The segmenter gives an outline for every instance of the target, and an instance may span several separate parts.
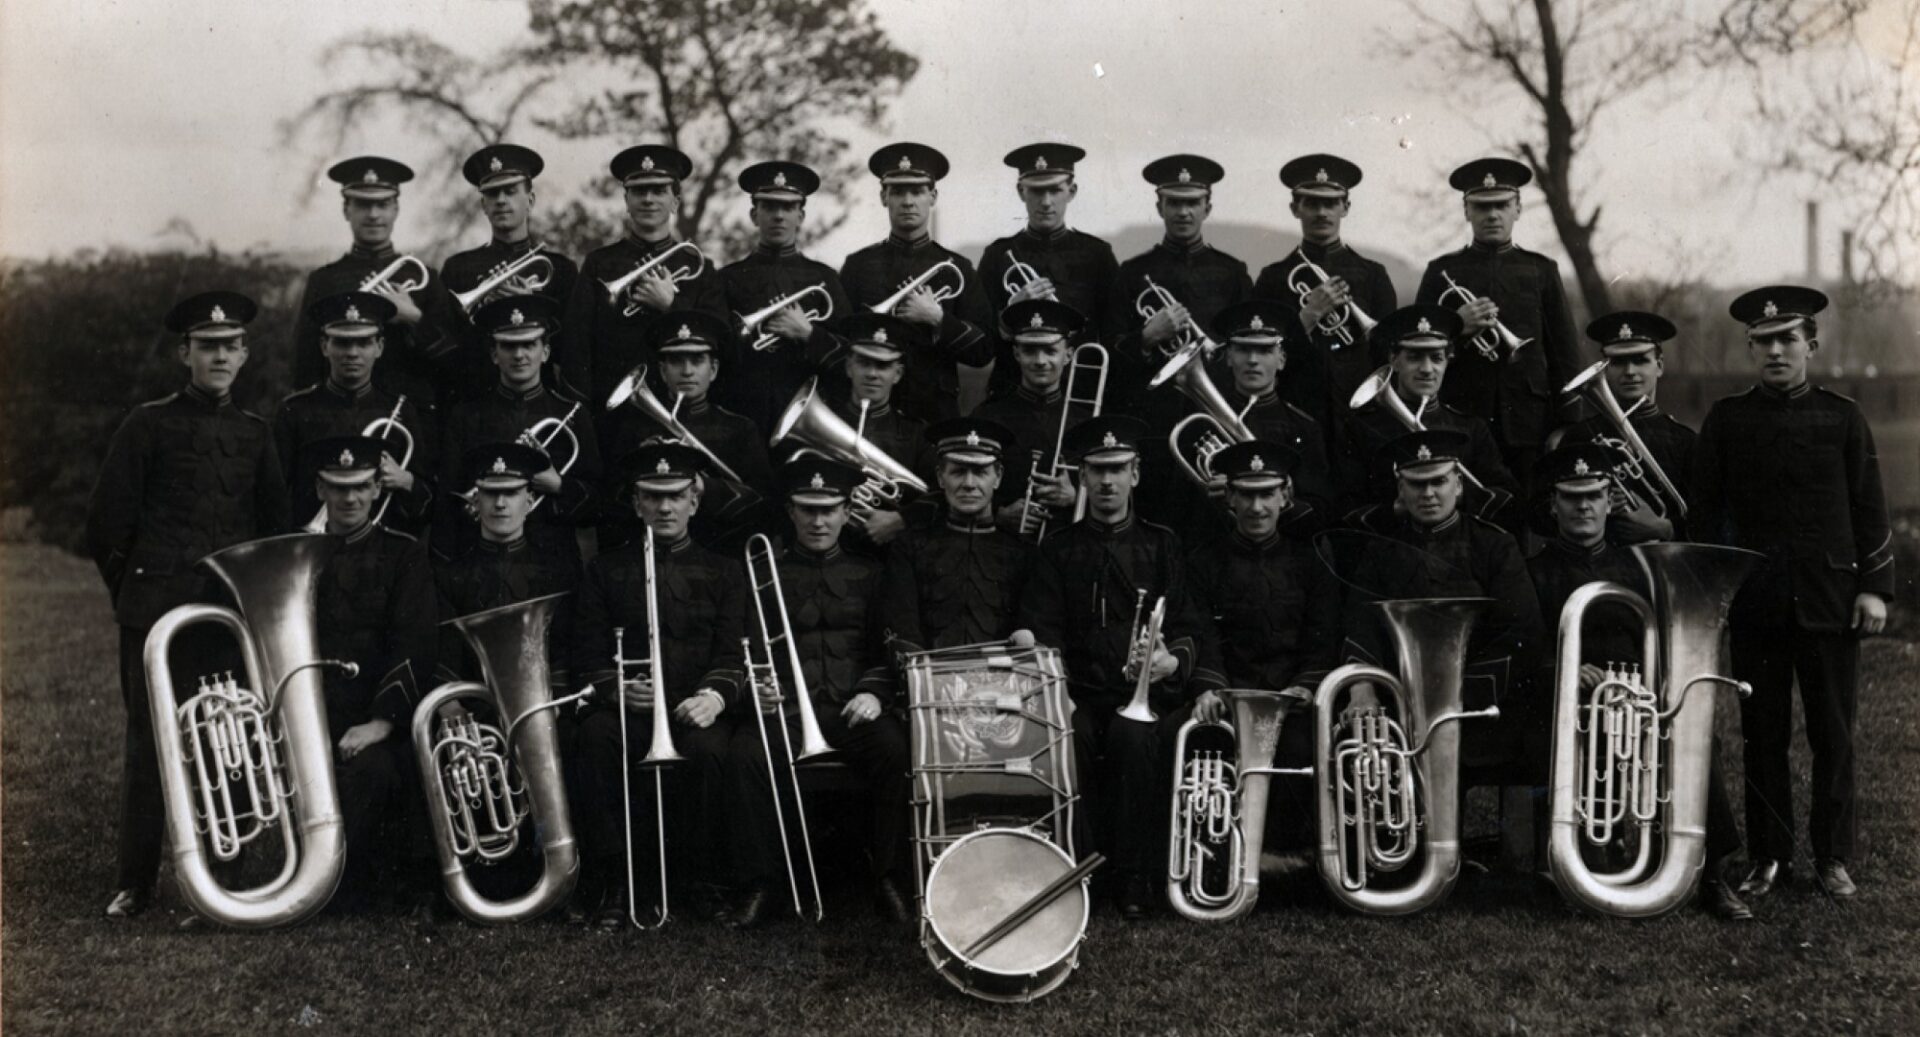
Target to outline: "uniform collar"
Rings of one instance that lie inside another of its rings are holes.
[[[710,394],[697,400],[689,399],[682,400],[678,414],[686,416],[703,416],[713,409]]]
[[[1197,239],[1191,243],[1183,245],[1163,237],[1155,247],[1174,256],[1192,257],[1206,251],[1209,247],[1203,238]]]
[[[527,546],[527,539],[524,533],[508,541],[502,542],[490,540],[482,536],[477,543],[477,548],[484,553],[499,556],[503,556],[521,553]]]
[[[649,257],[658,253],[675,244],[675,240],[671,232],[656,241],[650,242],[643,241],[629,232],[627,240],[645,256]]]
[[[204,407],[211,409],[217,409],[232,405],[231,392],[217,394],[217,395],[190,382],[182,393],[184,397]]]
[[[931,247],[934,243],[930,233],[924,233],[913,239],[904,238],[895,233],[890,231],[886,240],[890,246],[909,251],[918,251]]]
[[[365,261],[390,262],[397,254],[396,250],[390,240],[381,246],[375,247],[362,245],[356,241],[351,247],[347,256]]]
[[[1033,242],[1046,244],[1059,242],[1064,239],[1071,233],[1071,229],[1063,223],[1057,230],[1049,232],[1040,232],[1035,230],[1029,225],[1022,228],[1021,232],[1022,236]]]
[[[1557,535],[1548,541],[1549,545],[1563,554],[1576,558],[1596,558],[1607,549],[1608,544],[1604,536],[1591,545],[1581,545],[1567,539],[1563,536]]]
[[[891,400],[887,402],[870,405],[867,415],[869,421],[885,417],[891,413]],[[845,417],[851,423],[857,423],[860,410],[857,398],[849,398],[845,408]]]
[[[360,526],[342,535],[346,544],[356,544],[364,540],[371,535],[377,524],[373,520],[363,521]]]
[[[495,392],[502,399],[515,402],[528,402],[545,396],[547,391],[543,381],[526,390],[516,390],[495,379]]]
[[[1649,398],[1631,414],[1630,420],[1637,421],[1659,417],[1663,413],[1660,409],[1656,399]]]
[[[835,559],[842,554],[842,549],[837,541],[824,552],[816,552],[807,548],[796,540],[790,547],[789,552],[795,559],[817,565],[822,565]]]
[[[1516,247],[1511,239],[1502,245],[1494,246],[1484,245],[1476,239],[1470,242],[1469,248],[1473,251],[1482,254],[1491,255],[1509,252]]]
[[[756,245],[755,253],[772,258],[782,258],[796,256],[800,253],[795,243],[783,246],[775,246],[762,241]]]
[[[341,385],[329,377],[323,380],[324,387],[330,394],[345,399],[360,400],[372,393],[374,386],[371,379],[357,389],[351,389]]]
[[[990,513],[978,519],[965,522],[948,511],[945,524],[948,529],[960,533],[974,535],[990,534],[997,528]]]
[[[506,241],[496,237],[491,240],[490,246],[516,256],[535,251],[543,247],[530,232],[527,236],[518,241]]]
[[[1785,401],[1798,399],[1808,394],[1812,388],[1811,380],[1804,381],[1794,388],[1787,390],[1780,390],[1761,382],[1756,386],[1763,396],[1769,399],[1780,401]]]
[[[656,537],[655,544],[656,548],[671,554],[680,554],[690,549],[695,544],[690,534],[684,532],[681,536],[671,541],[662,541]]]
[[[1446,533],[1452,530],[1462,522],[1462,514],[1457,508],[1454,513],[1436,526],[1430,528],[1422,527],[1410,517],[1405,520],[1407,528],[1417,537],[1435,537]]]
[[[1096,535],[1103,536],[1116,536],[1129,530],[1133,527],[1135,519],[1133,510],[1130,505],[1127,515],[1118,522],[1113,524],[1105,523],[1095,518],[1089,513],[1084,522],[1088,530]]]
[[[1017,393],[1020,398],[1028,402],[1036,404],[1049,405],[1060,401],[1064,395],[1064,387],[1058,382],[1053,389],[1043,395],[1027,387],[1023,381],[1017,384]]]
[[[1328,245],[1322,245],[1303,239],[1299,246],[1299,250],[1304,256],[1317,262],[1348,250],[1343,240],[1337,239]]]
[[[1281,538],[1277,525],[1275,530],[1267,536],[1257,541],[1249,539],[1235,527],[1230,534],[1230,542],[1236,548],[1243,551],[1259,554],[1267,553],[1279,544]]]

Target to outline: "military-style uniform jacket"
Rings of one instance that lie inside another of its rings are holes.
[[[1348,515],[1395,499],[1398,483],[1390,465],[1383,463],[1380,451],[1387,444],[1405,434],[1408,429],[1378,400],[1352,413],[1342,435],[1340,468],[1346,481],[1341,512]],[[1470,438],[1465,467],[1494,494],[1483,493],[1466,479],[1462,509],[1495,522],[1504,522],[1521,488],[1504,462],[1486,422],[1446,403],[1430,403],[1420,418],[1425,427],[1465,432]]]
[[[897,402],[902,409],[924,421],[937,421],[958,414],[958,373],[955,365],[984,366],[994,358],[991,313],[976,270],[968,259],[928,238],[910,242],[891,237],[848,255],[839,276],[852,305],[870,307],[887,299],[903,285],[943,260],[950,260],[962,271],[966,284],[960,296],[943,303],[944,319],[927,350],[906,357],[906,374],[899,387]]]
[[[841,357],[844,343],[833,329],[853,309],[835,269],[805,256],[792,247],[776,250],[763,245],[746,257],[719,270],[719,287],[728,316],[736,321],[739,316],[757,312],[775,300],[815,285],[824,285],[833,303],[830,317],[814,322],[812,336],[799,346],[778,338],[771,349],[759,352],[752,347],[760,332],[750,336],[736,334],[723,354],[722,372],[715,385],[715,395],[730,409],[751,419],[758,428],[762,444],[772,434],[777,417],[807,379]],[[820,312],[820,301],[816,293],[802,303],[811,312]]]
[[[896,658],[907,653],[1004,639],[1014,628],[1015,612],[1033,565],[1034,547],[1012,534],[998,529],[989,521],[978,524],[958,521],[949,515],[935,525],[906,531],[891,545],[876,613],[883,640]]]
[[[745,636],[748,606],[745,573],[739,563],[698,546],[689,536],[674,543],[656,541],[655,564],[658,582],[657,608],[661,623],[662,674],[669,705],[677,705],[703,688],[711,688],[723,696],[730,708],[743,706],[745,682],[740,640]],[[646,658],[649,648],[644,542],[601,554],[588,563],[577,604],[573,658],[582,678],[602,691],[592,701],[604,709],[615,703],[615,628],[624,628],[624,651],[628,659]],[[629,676],[644,676],[646,671],[629,668]]]
[[[336,740],[349,728],[379,717],[396,725],[395,737],[404,738],[414,707],[432,673],[436,650],[436,595],[426,545],[409,535],[370,523],[345,536],[323,572],[317,590],[317,622],[321,657],[357,662],[360,671],[351,679],[332,669],[326,671],[326,704],[330,731]]]
[[[1186,247],[1163,240],[1151,249],[1122,263],[1109,296],[1101,330],[1111,339],[1107,411],[1128,407],[1162,435],[1184,411],[1184,399],[1170,385],[1149,391],[1146,382],[1164,361],[1162,356],[1148,356],[1140,332],[1146,322],[1135,306],[1149,278],[1185,306],[1203,330],[1222,309],[1250,298],[1252,286],[1246,263],[1201,242]]]
[[[195,562],[214,551],[288,528],[288,493],[267,422],[230,401],[192,387],[134,409],[114,433],[90,500],[86,532],[89,551],[114,600],[116,622],[123,627],[147,628],[175,605],[214,600],[219,593],[217,580],[197,568]]]
[[[1017,386],[1021,378],[1013,344],[1001,322],[1001,315],[1009,304],[1010,294],[1004,290],[1005,274],[1015,259],[1033,268],[1039,276],[1052,281],[1058,300],[1080,313],[1087,322],[1074,342],[1104,342],[1101,324],[1108,314],[1108,296],[1120,268],[1111,245],[1098,237],[1066,227],[1045,236],[1025,226],[1018,232],[990,243],[982,254],[979,274],[990,301],[995,329],[995,363],[990,383],[993,388]]]
[[[1317,556],[1311,542],[1276,534],[1256,543],[1235,532],[1194,545],[1187,557],[1194,593],[1213,618],[1228,686],[1279,690],[1299,685],[1314,687],[1336,662],[1340,623],[1340,587]]]
[[[1689,488],[1692,476],[1693,456],[1697,433],[1659,409],[1656,403],[1650,402],[1629,415],[1629,423],[1645,444],[1648,451],[1691,507]],[[1597,416],[1588,418],[1567,427],[1559,439],[1562,445],[1604,438],[1613,443],[1620,439],[1612,424]],[[1674,525],[1673,540],[1688,540],[1687,522],[1669,502],[1666,516]],[[1610,527],[1610,535],[1618,542],[1621,536]],[[1648,483],[1656,487],[1658,483],[1649,476]]]
[[[449,294],[469,291],[477,287],[497,267],[536,250],[553,264],[553,277],[538,294],[549,297],[564,307],[570,298],[579,273],[576,263],[560,252],[529,237],[517,242],[490,241],[485,245],[457,253],[448,259],[441,270],[441,280]],[[490,356],[492,340],[472,323],[470,314],[454,302],[450,307],[459,344],[447,360],[457,394],[468,397],[483,394],[498,378]],[[554,338],[553,358],[565,356],[565,340],[569,330],[564,324]],[[474,304],[474,310],[494,296],[489,296]],[[551,377],[553,364],[546,373]],[[585,386],[575,386],[584,393]]]
[[[1464,288],[1499,305],[1499,319],[1520,338],[1534,340],[1520,350],[1516,359],[1489,361],[1466,339],[1458,343],[1440,394],[1444,400],[1488,422],[1506,453],[1537,450],[1549,431],[1559,390],[1580,370],[1580,355],[1558,266],[1551,258],[1510,244],[1496,249],[1473,244],[1430,261],[1414,301],[1436,305],[1447,286],[1442,274],[1449,274]]]
[[[751,420],[710,402],[710,398],[681,404],[676,420],[746,482],[744,494],[713,472],[707,474],[700,509],[691,519],[694,537],[708,548],[733,554],[750,533],[765,530],[774,519],[774,482],[765,438]],[[602,547],[624,545],[640,535],[640,524],[630,508],[624,487],[609,486],[604,493],[607,504],[601,529]],[[628,420],[612,434],[616,461],[651,437],[668,435],[663,427],[629,408],[622,408]]]
[[[402,403],[393,394],[372,383],[356,391],[342,388],[328,378],[290,394],[282,401],[272,420],[273,437],[282,470],[288,474],[292,522],[304,525],[317,514],[321,506],[314,489],[315,470],[300,463],[300,450],[308,443],[327,437],[358,435],[371,422],[391,417],[399,403],[399,423],[413,436],[414,450],[405,467],[416,477],[412,491],[396,495],[381,524],[413,533],[425,530],[434,496],[433,478],[438,471],[439,429],[430,425],[410,397]],[[387,438],[396,462],[405,455],[405,441],[396,433]]]
[[[1895,587],[1888,515],[1872,433],[1857,404],[1838,393],[1804,384],[1785,394],[1762,385],[1716,402],[1703,423],[1695,451],[1690,497],[1690,527],[1697,540],[1761,551],[1767,558],[1755,567],[1734,602],[1730,622],[1741,627],[1785,627],[1791,622],[1810,631],[1833,632],[1849,628],[1854,598],[1862,592],[1890,597]]]
[[[546,418],[565,419],[577,402],[550,390],[543,384],[521,393],[496,381],[492,392],[462,403],[447,415],[440,454],[442,469],[437,485],[440,497],[434,516],[434,551],[446,555],[454,555],[479,539],[477,524],[457,494],[470,487],[462,484],[460,468],[467,450],[478,445],[514,441],[536,422]],[[530,514],[527,524],[537,540],[552,540],[555,529],[567,531],[596,519],[599,510],[602,467],[589,405],[583,403],[569,425],[579,443],[579,458],[562,477],[562,489]],[[551,449],[556,466],[565,459],[566,438],[558,435]]]
[[[1301,461],[1293,476],[1296,499],[1314,502],[1325,508],[1331,506],[1334,495],[1328,457],[1328,445],[1323,426],[1307,412],[1277,392],[1262,395],[1248,410],[1247,398],[1229,384],[1220,388],[1221,394],[1236,413],[1243,413],[1243,420],[1258,439],[1288,445],[1299,454]]]
[[[791,545],[778,553],[776,563],[790,620],[792,640],[801,661],[803,674],[816,707],[843,705],[859,693],[872,693],[885,708],[894,702],[894,686],[874,628],[872,610],[881,584],[882,564],[876,560],[848,552],[837,546],[821,554]],[[774,652],[785,689],[793,687],[784,652]],[[771,625],[778,610],[770,588],[762,598]],[[789,690],[784,710],[790,714],[796,708],[794,695]],[[757,631],[758,618],[747,616],[748,628]]]
[[[556,695],[575,689],[571,681],[572,620],[582,571],[576,556],[532,550],[525,536],[503,544],[481,539],[456,559],[435,558],[432,566],[439,599],[438,616],[441,621],[435,683],[461,679],[480,680],[479,669],[462,635],[444,621],[557,593],[569,593],[555,608],[547,639],[550,684]]]
[[[1040,452],[1039,465],[1043,472],[1051,468],[1061,430],[1061,414],[1065,398],[1063,382],[1050,393],[1044,395],[1034,392],[1020,382],[1000,388],[975,408],[972,417],[998,423],[1013,433],[1015,449],[1007,453],[1003,461],[1003,478],[995,499],[997,505],[1023,499],[1034,464],[1034,451]],[[1074,423],[1091,416],[1088,408],[1081,406],[1075,408]],[[1056,523],[1050,528],[1064,528],[1064,524]]]
[[[676,244],[671,238],[645,245],[629,237],[588,253],[582,262],[562,323],[564,334],[554,356],[566,385],[585,393],[596,411],[600,411],[615,385],[639,363],[657,364],[644,345],[650,325],[663,316],[644,307],[630,318],[623,313],[629,302],[626,294],[611,302],[604,282],[621,278]],[[698,276],[679,284],[669,312],[701,309],[725,320],[728,316],[720,299],[717,271],[709,267]],[[678,256],[668,262],[679,266]]]
[[[1398,309],[1397,293],[1384,265],[1364,257],[1340,241],[1326,246],[1303,241],[1291,254],[1261,270],[1253,285],[1253,298],[1276,300],[1290,313],[1291,321],[1285,335],[1286,366],[1280,385],[1281,395],[1308,413],[1332,436],[1345,421],[1351,395],[1372,371],[1385,361],[1384,350],[1373,350],[1350,316],[1347,325],[1353,344],[1343,343],[1337,336],[1300,326],[1300,297],[1287,286],[1287,274],[1305,255],[1332,277],[1343,278],[1348,283],[1354,304],[1377,321]]]
[[[1596,580],[1616,583],[1651,600],[1645,574],[1631,550],[1602,541],[1592,547],[1575,544],[1557,535],[1542,541],[1527,558],[1527,567],[1539,602],[1544,632],[1556,631],[1565,603],[1577,589]],[[1643,666],[1641,628],[1633,613],[1617,605],[1599,605],[1587,611],[1582,627],[1582,662],[1603,666],[1609,663],[1631,663]],[[1550,696],[1557,665],[1556,654],[1543,650],[1538,657],[1538,687]]]
[[[888,403],[869,407],[863,438],[883,450],[891,458],[909,469],[933,486],[931,450],[923,438],[928,423]],[[859,407],[854,403],[835,401],[830,408],[851,428],[859,428]],[[793,444],[786,444],[780,449],[784,453]]]
[[[1171,530],[1131,516],[1110,527],[1090,517],[1048,536],[1039,547],[1038,561],[1022,596],[1016,628],[1030,628],[1037,643],[1061,650],[1076,698],[1127,698],[1133,694],[1133,683],[1124,676],[1137,609],[1143,624],[1159,596],[1167,599],[1162,638],[1181,664],[1166,692],[1183,700],[1226,685],[1211,624],[1188,587],[1179,539]]]
[[[426,286],[409,294],[423,316],[416,326],[393,321],[383,328],[384,352],[375,367],[374,381],[388,391],[406,395],[423,411],[436,412],[455,379],[447,364],[459,343],[453,305],[437,275],[429,268]],[[321,328],[309,314],[309,305],[320,299],[359,288],[362,281],[391,264],[400,254],[390,246],[378,252],[355,245],[347,254],[307,275],[294,333],[293,382],[298,385],[314,385],[327,377],[327,364],[320,348]]]

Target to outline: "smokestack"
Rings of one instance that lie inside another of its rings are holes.
[[[1805,282],[1810,286],[1817,286],[1819,281],[1818,243],[1819,239],[1819,204],[1817,200],[1809,200],[1806,204],[1805,269]]]
[[[1855,280],[1855,276],[1853,264],[1854,234],[1851,230],[1843,230],[1841,234],[1841,253],[1840,258],[1842,284],[1852,286]]]

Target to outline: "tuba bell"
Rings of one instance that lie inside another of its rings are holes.
[[[315,612],[318,578],[339,542],[330,536],[299,533],[244,542],[210,554],[199,562],[225,584],[238,608],[209,604],[186,604],[168,611],[149,632],[143,652],[169,840],[182,896],[202,917],[232,928],[258,929],[297,923],[323,909],[339,884],[345,864],[344,827],[333,770],[333,748],[318,667],[334,666],[352,677],[356,664],[319,658]],[[186,628],[204,622],[227,628],[244,659],[245,684],[231,676],[202,677],[198,694],[179,703],[167,657],[174,639]],[[247,844],[273,831],[283,854],[278,875],[259,886],[229,889],[213,872],[211,861],[234,862]]]
[[[1211,458],[1232,444],[1253,440],[1255,436],[1243,419],[1255,401],[1250,399],[1244,411],[1236,412],[1217,388],[1206,371],[1201,352],[1195,351],[1170,361],[1167,369],[1176,389],[1199,407],[1200,411],[1185,417],[1174,426],[1169,435],[1169,447],[1177,464],[1186,476],[1203,487],[1212,484]]]
[[[1487,599],[1409,599],[1373,603],[1387,621],[1396,650],[1398,674],[1363,664],[1347,664],[1329,673],[1316,690],[1315,764],[1317,769],[1319,870],[1330,893],[1346,906],[1366,914],[1397,915],[1417,912],[1438,903],[1451,891],[1460,870],[1458,775],[1460,734],[1454,720],[1498,717],[1497,705],[1476,711],[1462,710],[1462,680],[1469,634]],[[1335,702],[1350,685],[1368,680],[1385,691],[1394,704],[1341,720]],[[1405,884],[1389,887],[1376,881],[1380,875],[1404,870],[1419,856],[1421,869]]]
[[[579,852],[571,827],[554,720],[550,711],[590,694],[592,689],[555,699],[549,686],[546,638],[555,608],[566,595],[562,592],[449,620],[479,659],[483,682],[450,682],[435,689],[414,710],[411,735],[447,899],[471,921],[482,924],[504,924],[538,917],[560,903],[571,892],[579,872]],[[510,900],[494,901],[475,890],[467,868],[507,857],[518,847],[524,822],[530,818],[544,858],[541,877],[530,890]],[[503,731],[459,709],[442,710],[468,698],[493,707],[505,726]]]
[[[859,468],[867,480],[856,492],[870,499],[898,500],[904,488],[923,495],[928,489],[928,485],[907,467],[861,436],[829,408],[818,394],[818,377],[807,380],[777,420],[770,446],[788,441],[839,462]]]
[[[1179,915],[1194,921],[1231,921],[1251,911],[1257,901],[1270,781],[1275,774],[1311,776],[1311,770],[1272,767],[1287,699],[1279,691],[1227,689],[1218,693],[1232,711],[1232,722],[1188,720],[1176,735],[1168,862],[1168,900]]]
[[[1721,675],[1728,668],[1723,635],[1732,598],[1759,554],[1741,549],[1682,543],[1659,543],[1632,547],[1652,588],[1651,601],[1618,584],[1594,581],[1573,592],[1559,618],[1551,787],[1550,875],[1565,898],[1580,908],[1623,917],[1653,917],[1682,905],[1693,891],[1704,861],[1706,812],[1715,705],[1711,695],[1690,695],[1697,686],[1719,684],[1747,695],[1748,685]],[[1589,609],[1602,605],[1623,607],[1634,614],[1643,631],[1642,668],[1610,664],[1607,678],[1588,693],[1580,689],[1584,617]],[[1617,871],[1590,864],[1586,849],[1600,850],[1622,839],[1633,844],[1633,860]]]

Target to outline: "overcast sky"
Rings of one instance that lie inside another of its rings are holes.
[[[1515,125],[1521,110],[1459,113],[1381,44],[1385,28],[1406,17],[1391,4],[1312,0],[1281,4],[1257,0],[879,0],[873,5],[896,42],[924,63],[891,114],[888,130],[859,140],[863,148],[890,135],[940,146],[956,167],[941,189],[939,235],[950,242],[982,242],[1017,227],[1021,216],[1001,154],[1033,139],[1071,140],[1090,151],[1072,223],[1096,234],[1151,218],[1151,195],[1138,170],[1157,155],[1188,150],[1217,158],[1229,173],[1215,194],[1215,218],[1287,225],[1277,166],[1293,154],[1328,150],[1356,160],[1365,170],[1347,237],[1418,261],[1465,241],[1456,200],[1437,203],[1430,190],[1455,163],[1492,151],[1490,132]],[[8,0],[0,15],[0,254],[25,257],[114,244],[145,248],[175,216],[228,249],[260,244],[301,252],[345,247],[335,194],[301,201],[315,156],[279,149],[275,126],[331,82],[316,60],[325,44],[355,30],[416,27],[476,55],[524,32],[525,6],[507,0],[334,0],[310,5],[258,0]],[[1806,184],[1756,185],[1736,173],[1735,143],[1753,128],[1728,124],[1743,96],[1686,90],[1616,114],[1586,155],[1584,188],[1607,207],[1602,225],[1608,272],[1620,277],[1665,273],[1677,248],[1698,271],[1732,282],[1799,276],[1803,267]],[[862,189],[853,220],[815,252],[830,261],[884,233],[884,214]],[[603,174],[606,157],[527,141],[550,152],[548,181],[560,185]],[[1557,253],[1543,199],[1530,193],[1518,240]],[[408,141],[391,126],[374,126],[347,149],[410,158]],[[1822,264],[1833,273],[1841,209],[1828,206]],[[399,244],[425,235],[403,215]],[[1241,256],[1256,267],[1278,256]]]

